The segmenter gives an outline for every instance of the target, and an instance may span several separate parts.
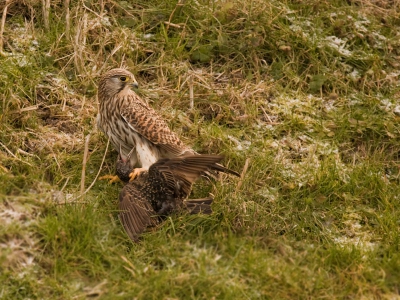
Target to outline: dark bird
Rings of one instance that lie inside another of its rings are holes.
[[[120,193],[119,198],[120,219],[128,235],[133,241],[137,241],[139,236],[148,227],[157,225],[162,219],[162,217],[175,213],[186,210],[190,213],[211,213],[211,208],[212,198],[185,200],[191,191],[192,184],[202,175],[209,171],[213,171],[226,172],[227,169],[218,164],[224,157],[217,155],[190,155],[190,156],[171,158],[164,158],[151,165],[148,171],[141,172],[133,181],[125,185]]]
[[[119,152],[116,164],[116,177],[123,182],[126,183],[130,181],[130,175],[133,169],[133,166],[131,165],[130,158],[135,148],[132,148],[132,149],[125,158],[122,154],[122,151]],[[117,179],[112,178],[111,182],[116,180]]]
[[[131,166],[136,167],[130,176],[132,179],[141,172],[148,170],[151,165],[163,158],[171,158],[197,154],[194,150],[184,144],[174,132],[170,130],[165,120],[153,109],[134,92],[131,88],[137,88],[138,85],[132,73],[124,69],[117,68],[107,72],[100,78],[98,89],[99,110],[97,118],[97,127],[107,135],[117,151],[120,150],[121,157],[127,157],[130,151],[134,148],[134,152],[129,157]]]

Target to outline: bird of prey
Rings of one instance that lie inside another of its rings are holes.
[[[130,176],[131,180],[142,171],[148,170],[150,166],[162,158],[171,158],[197,154],[194,150],[186,146],[173,131],[171,131],[164,119],[160,116],[130,88],[137,88],[138,85],[132,73],[124,69],[112,69],[104,74],[99,81],[98,95],[99,103],[99,112],[97,116],[97,125],[110,139],[116,150],[119,150],[120,157],[127,157],[132,148],[136,149],[129,157],[131,165],[135,167],[140,166],[140,168],[134,169]],[[239,176],[237,172],[226,169],[223,171]]]
[[[211,208],[212,198],[185,200],[190,193],[192,185],[196,180],[207,171],[215,171],[226,172],[225,168],[218,164],[224,157],[217,155],[189,155],[189,156],[170,158],[164,158],[151,165],[148,171],[141,172],[133,181],[125,185],[119,196],[119,217],[128,235],[133,241],[137,241],[140,234],[144,232],[146,228],[157,225],[162,219],[162,217],[181,211],[187,210],[191,213],[211,213]]]
[[[133,147],[135,151],[130,157],[131,166],[139,166],[142,168],[136,168],[132,175],[134,177],[142,171],[148,170],[150,166],[162,158],[172,158],[187,155],[191,155],[197,153],[185,145],[174,132],[170,130],[164,119],[160,116],[139,97],[131,88],[137,88],[138,85],[132,73],[124,69],[118,68],[107,72],[100,78],[98,89],[99,110],[97,118],[97,122],[98,128],[106,134],[117,151],[120,149],[120,156],[125,158]]]

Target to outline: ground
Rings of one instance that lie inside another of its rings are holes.
[[[400,165],[399,157],[400,111],[399,77],[400,39],[399,4],[395,1],[356,0],[352,1],[268,1],[264,0],[222,1],[90,1],[9,0],[1,2],[0,43],[0,238],[0,299],[313,299],[318,298],[399,299],[400,255],[399,225]],[[97,180],[98,176],[113,173],[117,152],[107,145],[107,138],[97,131],[95,121],[97,110],[97,80],[106,70],[121,66],[129,68],[139,82],[141,96],[164,117],[185,143],[199,152],[225,155],[224,165],[243,174],[243,180],[225,175],[213,183],[200,182],[194,187],[193,198],[214,194],[213,214],[209,216],[173,216],[145,235],[140,243],[134,244],[128,239],[118,219],[117,202],[122,185]]]

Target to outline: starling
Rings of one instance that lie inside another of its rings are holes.
[[[129,182],[130,178],[130,175],[133,169],[133,168],[130,162],[130,158],[135,148],[132,148],[132,149],[128,154],[126,157],[123,157],[120,150],[116,164],[116,175],[121,181],[125,183]]]
[[[215,171],[226,172],[225,168],[218,164],[224,157],[217,155],[190,155],[190,156],[171,158],[164,158],[151,165],[148,171],[141,172],[134,180],[124,186],[119,196],[120,219],[129,237],[134,241],[138,241],[138,237],[148,227],[157,225],[165,216],[182,211],[186,210],[190,213],[211,213],[211,208],[212,198],[185,200],[190,193],[192,185],[196,180],[207,171]]]

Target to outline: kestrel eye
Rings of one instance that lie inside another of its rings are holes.
[[[126,82],[127,81],[127,77],[123,76],[121,76],[120,79],[122,82]]]

